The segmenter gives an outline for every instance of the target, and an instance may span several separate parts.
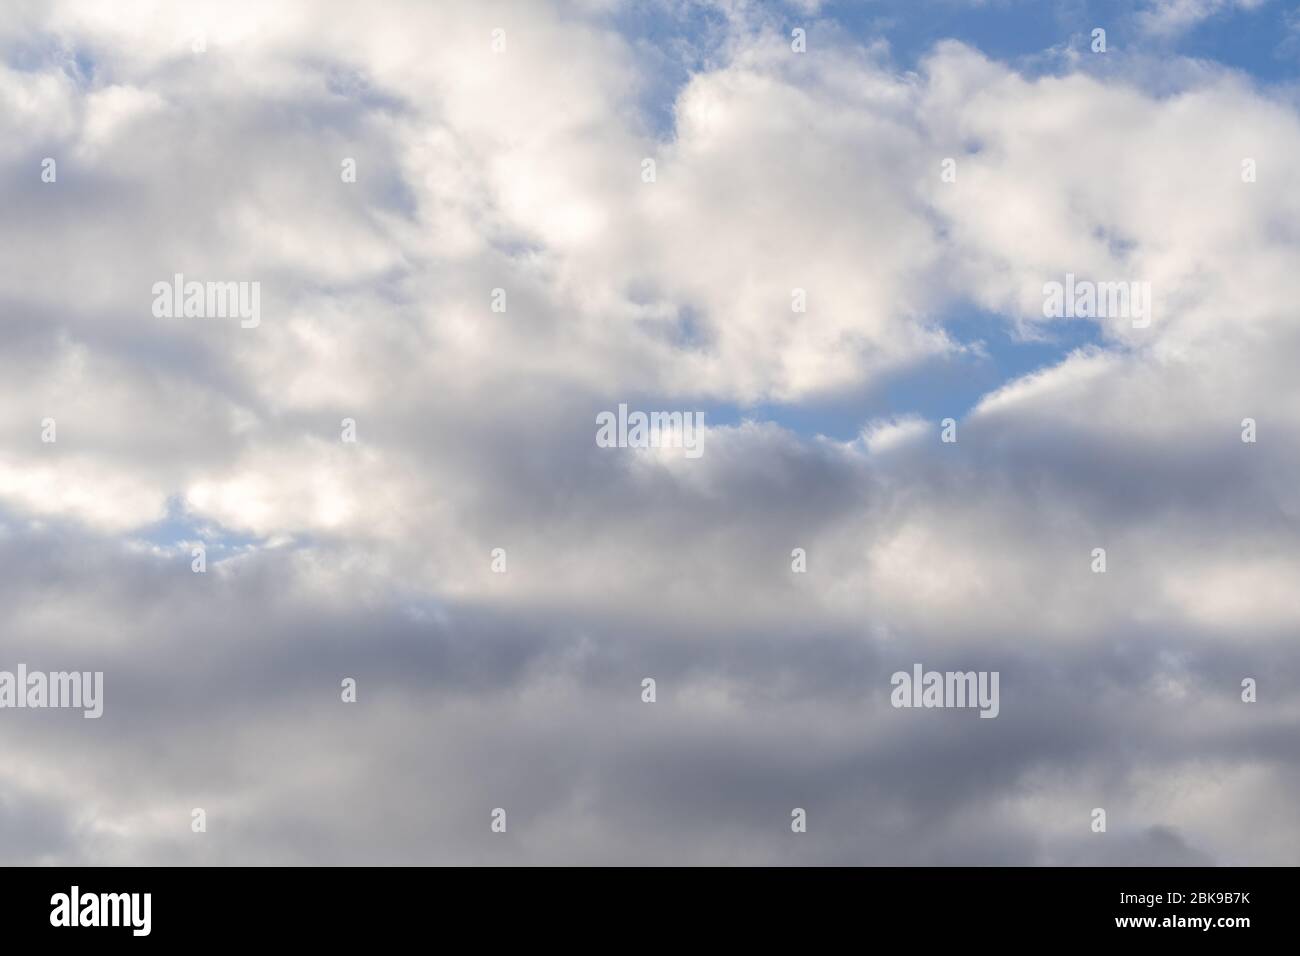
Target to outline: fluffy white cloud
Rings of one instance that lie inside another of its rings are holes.
[[[5,662],[58,651],[61,667],[102,660],[112,679],[105,729],[0,722],[15,800],[0,811],[35,819],[22,859],[309,861],[331,831],[339,859],[407,860],[440,844],[458,861],[483,851],[465,832],[490,784],[514,792],[537,840],[515,852],[530,861],[781,859],[759,822],[806,781],[853,844],[817,837],[809,861],[867,851],[888,862],[1079,862],[1094,852],[1073,835],[1095,801],[1111,797],[1126,833],[1113,858],[1285,860],[1300,846],[1298,821],[1269,800],[1270,839],[1249,835],[1240,811],[1293,780],[1295,765],[1239,716],[1241,677],[1294,673],[1300,401],[1295,378],[1300,126],[1294,107],[1225,70],[1188,66],[1171,90],[1148,89],[1149,62],[1095,74],[1069,58],[1029,75],[958,42],[939,43],[913,73],[900,70],[883,47],[834,34],[797,55],[760,6],[724,4],[725,38],[674,93],[671,130],[658,131],[643,102],[660,88],[644,44],[619,33],[614,4],[408,4],[380,16],[355,4],[54,4],[28,7],[0,27],[0,258],[0,441],[0,547],[9,565]],[[912,407],[862,413],[860,438],[844,443],[762,421],[706,422],[703,458],[594,446],[595,414],[630,399],[651,407],[809,408],[980,350],[944,328],[950,315],[978,307],[1017,336],[1053,336],[1042,286],[1065,275],[1151,283],[1153,323],[1099,319],[1094,343],[989,391],[960,421],[955,445]],[[971,744],[886,707],[888,673],[918,660],[1004,670],[1003,732]],[[153,317],[150,287],[175,275],[261,282],[262,322]],[[703,767],[720,774],[718,813],[733,799],[740,844],[702,826],[663,836]],[[169,836],[203,800],[233,836],[216,850]],[[76,759],[120,781],[87,804],[65,767]],[[337,683],[355,673],[375,707],[357,718],[337,709]],[[535,780],[479,755],[545,753],[554,766]],[[1268,687],[1271,729],[1294,722],[1297,698],[1280,679]],[[434,788],[449,817],[411,837],[412,807]],[[642,676],[660,674],[664,704],[647,724],[637,694]],[[323,787],[370,809],[348,819],[309,797]],[[212,546],[210,575],[190,575],[187,543],[198,535]],[[1192,699],[1217,716],[1208,742],[1185,719]],[[648,778],[624,740],[660,757],[668,777]],[[968,748],[946,785],[915,770],[947,759]],[[1232,780],[1174,801],[1167,781]],[[864,830],[852,808],[867,794],[884,809]],[[43,157],[58,158],[58,183],[40,182]],[[1258,420],[1258,443],[1240,442],[1244,417]],[[357,421],[358,443],[340,442],[341,419]],[[1108,573],[1091,572],[1093,548],[1107,548]],[[795,547],[807,550],[808,574],[790,572]],[[58,420],[58,442],[40,441],[44,417]],[[490,570],[495,547],[508,551],[509,573]]]
[[[1233,11],[1253,11],[1265,5],[1269,0],[1149,0],[1138,14],[1138,21],[1144,29],[1157,36],[1166,37],[1181,34],[1215,15]]]

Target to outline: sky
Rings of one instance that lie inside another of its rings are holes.
[[[6,864],[887,865],[1294,865],[1300,857],[1300,313],[1300,5],[1292,0],[844,0],[751,0],[113,3],[9,0],[0,34],[0,671],[103,673],[103,710],[0,706],[0,861]],[[922,670],[999,675],[997,716],[960,706],[897,707],[894,675]],[[667,433],[651,447],[601,442],[597,422],[620,409],[702,416],[697,456]],[[1052,313],[1047,288],[1066,281],[1147,288],[1152,308]],[[176,277],[258,291],[257,316],[159,302]]]

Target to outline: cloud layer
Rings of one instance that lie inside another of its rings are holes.
[[[24,4],[0,26],[0,389],[0,666],[105,671],[106,713],[0,711],[0,847],[7,863],[450,863],[1289,864],[1297,859],[1300,578],[1299,114],[1287,94],[1212,63],[1133,51],[1107,59],[1068,43],[1029,63],[1002,61],[961,40],[937,40],[913,70],[900,67],[886,42],[804,10],[808,52],[794,54],[783,16],[751,4],[661,5],[651,31],[631,29],[621,4],[387,3],[381,15],[353,4]],[[1043,317],[1043,284],[1066,276],[1151,283],[1154,321],[1088,320],[1088,340],[962,404],[938,369],[983,367],[994,341],[1059,343],[1066,322]],[[595,415],[620,404],[708,412],[704,455],[595,446]],[[912,666],[1001,672],[1001,714],[892,709],[888,677]],[[151,286],[179,272],[198,280],[261,282],[262,323],[153,316]],[[902,382],[951,407],[959,440],[884,384]],[[827,404],[858,412],[853,437],[818,427]],[[1198,5],[1162,4],[1149,13],[1167,27]],[[208,547],[207,573],[191,573],[192,546]],[[808,809],[808,833],[790,832],[791,808]],[[493,807],[509,811],[507,834],[488,829]],[[1107,809],[1108,832],[1090,832],[1092,808]],[[357,680],[357,703],[339,700],[343,677]],[[208,832],[190,832],[193,807],[206,809]],[[1246,677],[1259,681],[1259,703],[1240,700]]]

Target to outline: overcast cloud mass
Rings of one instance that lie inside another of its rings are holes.
[[[1300,11],[1292,0],[745,2],[8,2],[0,30],[0,670],[103,671],[103,710],[0,708],[0,862],[12,864],[1297,864],[1300,826]],[[925,669],[1000,673],[1000,712],[892,707],[891,674]],[[599,447],[597,415],[628,408],[705,413],[700,449]],[[1150,283],[1151,316],[1045,317],[1044,286],[1067,278]],[[261,321],[157,314],[156,282],[259,282]]]

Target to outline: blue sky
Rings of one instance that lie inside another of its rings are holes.
[[[1086,50],[1092,28],[1106,28],[1108,49],[1111,53],[1152,52],[1152,36],[1138,22],[1139,14],[1153,5],[1126,0],[989,0],[983,3],[943,2],[921,4],[908,0],[832,0],[822,5],[819,14],[855,33],[874,32],[885,34],[900,65],[912,67],[937,39],[954,38],[973,44],[991,56],[1009,60],[1032,59],[1049,49],[1067,44]],[[1210,13],[1184,30],[1160,40],[1161,48],[1170,54],[1210,59],[1269,82],[1295,79],[1300,61],[1296,48],[1283,43],[1295,30],[1296,5],[1286,0],[1271,0],[1251,9],[1232,3],[1202,4]]]
[[[1110,52],[1151,54],[1153,39],[1163,53],[1209,59],[1272,83],[1296,78],[1300,55],[1295,46],[1298,10],[1290,0],[1264,0],[1248,3],[1191,0],[1184,6],[1201,11],[1185,27],[1153,37],[1140,18],[1160,5],[1131,0],[944,0],[922,3],[911,0],[825,0],[812,13],[786,3],[783,21],[788,28],[821,24],[869,41],[877,39],[887,42],[900,69],[912,69],[938,40],[958,38],[999,59],[1033,61],[1047,50],[1067,46],[1085,50],[1093,28],[1105,27]],[[653,7],[619,12],[618,19],[630,34],[656,38],[683,37],[698,43],[720,28],[724,16],[699,4],[684,17],[669,17]]]

